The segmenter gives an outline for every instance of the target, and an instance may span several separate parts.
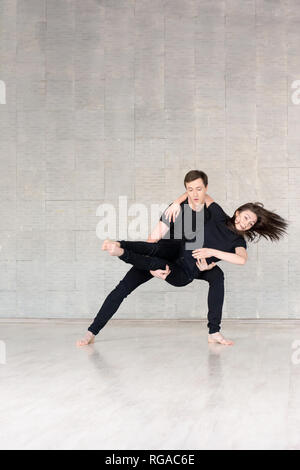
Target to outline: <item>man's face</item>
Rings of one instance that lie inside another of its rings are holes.
[[[194,205],[204,204],[205,199],[205,195],[207,191],[208,186],[205,187],[202,179],[200,178],[199,178],[195,180],[187,183],[186,184],[186,189],[188,196],[189,203],[193,204]]]

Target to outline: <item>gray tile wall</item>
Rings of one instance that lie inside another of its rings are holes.
[[[128,196],[128,203],[167,204],[183,191],[183,178],[188,169],[203,169],[209,175],[209,194],[229,212],[245,201],[258,200],[290,220],[289,236],[279,243],[262,242],[249,247],[249,262],[243,267],[221,263],[226,276],[226,297],[223,317],[300,318],[299,210],[300,186],[300,105],[292,101],[293,83],[300,78],[300,0],[0,0],[0,79],[6,84],[6,104],[0,104],[1,133],[0,146],[0,273],[0,317],[94,317],[106,296],[130,268],[100,251],[101,242],[96,235],[98,205],[108,202],[118,206],[118,195]],[[126,299],[115,318],[206,318],[207,285],[199,281],[179,290],[155,278]]]

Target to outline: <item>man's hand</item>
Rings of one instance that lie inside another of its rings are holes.
[[[150,271],[150,272],[152,275],[153,276],[165,280],[168,275],[171,271],[168,265],[166,265],[166,269],[165,270],[159,269],[154,271]]]
[[[214,262],[208,265],[205,258],[200,258],[202,259],[198,259],[196,263],[197,266],[200,271],[210,270],[215,267],[216,263]]]
[[[203,258],[207,258],[215,256],[215,251],[214,249],[206,248],[200,248],[202,249],[197,249],[192,251],[192,256],[197,259]]]

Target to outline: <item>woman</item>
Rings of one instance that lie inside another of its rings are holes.
[[[263,204],[259,202],[244,204],[234,211],[233,217],[229,217],[223,210],[210,196],[206,196],[204,208],[209,208],[210,218],[205,224],[205,234],[204,245],[209,245],[192,251],[192,255],[195,260],[195,265],[200,269],[207,269],[207,259],[211,258],[217,261],[223,260],[235,264],[243,265],[247,262],[246,243],[245,239],[258,242],[261,237],[277,242],[285,234],[288,223],[279,215],[264,208]],[[168,260],[156,257],[152,253],[155,243],[105,240],[102,246],[102,250],[107,250],[111,255],[120,257],[123,261],[136,265],[140,269],[152,270],[159,269],[165,269]],[[186,192],[164,212],[170,222],[174,222],[180,211],[180,207],[187,199]],[[181,279],[170,281],[169,277],[169,282],[175,285],[181,285]],[[211,262],[211,267],[215,267],[215,262]],[[223,246],[215,248],[218,243]],[[138,254],[144,256],[136,256]]]
[[[196,279],[205,279],[208,270],[220,269],[214,264],[221,260],[240,265],[244,265],[247,261],[246,240],[255,241],[263,237],[272,241],[277,241],[286,233],[287,223],[281,216],[264,208],[263,204],[259,202],[244,204],[234,211],[233,217],[229,217],[223,210],[210,196],[206,195],[204,208],[205,212],[204,247],[192,250],[191,255],[194,259],[194,269],[191,270],[185,254],[187,250],[176,261],[170,263],[167,259],[155,256],[155,249],[156,243],[142,242],[116,241],[105,240],[103,244],[102,249],[139,269],[150,270],[165,269],[170,271],[165,278],[167,282],[175,286],[184,286]],[[210,311],[211,317],[208,326],[217,334],[221,318],[221,308],[224,294],[221,289],[221,283],[220,287],[214,290],[214,294],[210,300]],[[165,213],[169,219],[170,223],[174,222],[187,199],[187,192],[172,204]],[[211,333],[209,341],[216,342],[217,338],[214,338]],[[233,344],[230,342],[221,340],[221,344]]]

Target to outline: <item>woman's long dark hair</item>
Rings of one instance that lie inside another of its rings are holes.
[[[264,208],[264,203],[256,202],[254,203],[248,203],[244,204],[237,209],[235,211],[233,216],[228,218],[227,223],[228,228],[251,241],[259,241],[261,237],[263,237],[272,241],[277,241],[287,233],[286,229],[289,223],[279,215]],[[235,224],[236,211],[241,212],[245,210],[250,210],[257,215],[257,221],[248,231],[240,231],[236,229]]]

